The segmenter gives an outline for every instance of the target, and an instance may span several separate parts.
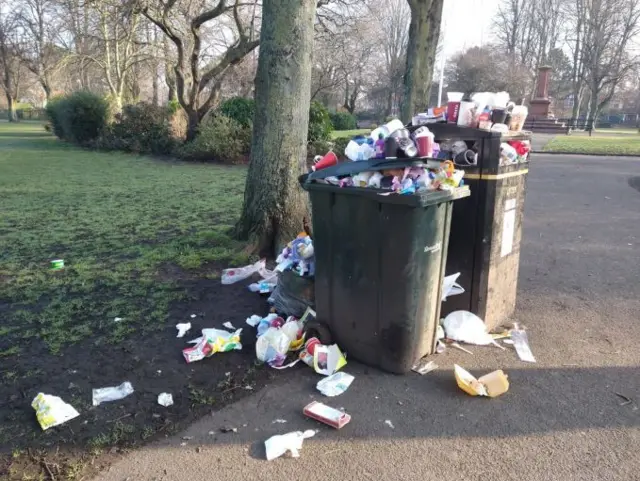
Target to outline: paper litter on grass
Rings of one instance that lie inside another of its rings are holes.
[[[32,406],[36,412],[37,419],[43,430],[62,424],[79,416],[78,411],[69,404],[65,403],[60,397],[49,395],[43,393],[39,393],[32,401]]]
[[[92,400],[93,406],[99,406],[101,403],[119,400],[124,398],[134,392],[134,389],[131,383],[127,381],[116,387],[109,387],[94,389],[92,391]]]

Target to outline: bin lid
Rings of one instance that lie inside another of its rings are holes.
[[[411,207],[426,207],[456,200],[470,196],[470,191],[468,186],[463,186],[455,188],[451,190],[433,191],[418,192],[413,194],[405,195],[398,194],[384,195],[379,194],[389,194],[390,191],[381,189],[357,187],[342,187],[326,184],[305,182],[303,178],[306,174],[299,178],[302,187],[308,191],[334,193],[342,195],[353,195],[368,198],[379,203],[404,205]]]
[[[377,158],[364,161],[343,162],[337,165],[309,173],[305,179],[306,183],[315,180],[334,176],[339,177],[354,175],[363,172],[370,171],[374,171],[410,167],[423,167],[436,168],[441,165],[442,160],[427,158]]]

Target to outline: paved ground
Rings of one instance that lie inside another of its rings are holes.
[[[387,375],[352,362],[344,369],[357,377],[348,392],[327,402],[354,415],[352,423],[339,432],[304,419],[300,411],[307,402],[321,397],[314,388],[317,377],[306,368],[283,371],[278,382],[239,403],[204,418],[182,434],[128,455],[97,479],[105,481],[202,479],[229,480],[306,480],[397,479],[439,481],[451,479],[539,481],[553,479],[592,481],[639,479],[640,411],[640,292],[638,255],[640,251],[640,192],[629,185],[629,178],[640,175],[640,160],[536,155],[529,179],[517,318],[529,327],[531,346],[539,362],[533,365],[520,362],[514,352],[503,352],[491,347],[472,347],[473,355],[451,351],[435,358],[441,369],[424,377],[414,374],[403,376]],[[471,398],[456,389],[451,371],[454,361],[479,374],[499,367],[507,370],[511,381],[511,391],[497,399]],[[320,429],[316,437],[306,441],[299,459],[264,460],[263,440],[274,434],[311,428]],[[616,392],[629,396],[635,401],[623,406]],[[222,426],[238,427],[238,434],[218,432]],[[285,424],[272,423],[279,418],[289,421]]]
[[[532,151],[537,152],[541,152],[546,144],[556,137],[557,134],[533,133],[532,137],[531,142]]]

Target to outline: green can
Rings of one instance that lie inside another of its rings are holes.
[[[62,259],[58,259],[56,260],[52,260],[51,263],[51,269],[54,270],[59,270],[64,268],[64,260]]]

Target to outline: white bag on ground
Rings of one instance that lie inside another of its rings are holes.
[[[272,272],[266,270],[266,262],[264,259],[255,263],[255,264],[237,268],[229,268],[222,271],[221,283],[224,285],[232,284],[248,278],[255,273],[260,272],[272,276]]]
[[[443,280],[442,297],[441,301],[446,301],[447,297],[464,293],[465,289],[456,282],[460,275],[460,273],[456,273],[449,276],[445,276]]]
[[[284,455],[287,451],[291,451],[291,456],[295,458],[299,457],[299,451],[302,447],[304,439],[309,438],[315,435],[315,431],[311,430],[308,430],[304,432],[299,431],[295,432],[291,432],[283,435],[275,435],[265,441],[266,459],[270,461]]]
[[[486,345],[493,344],[499,346],[487,331],[486,326],[482,319],[469,311],[455,311],[447,315],[443,321],[443,325],[447,339],[478,345]]]

